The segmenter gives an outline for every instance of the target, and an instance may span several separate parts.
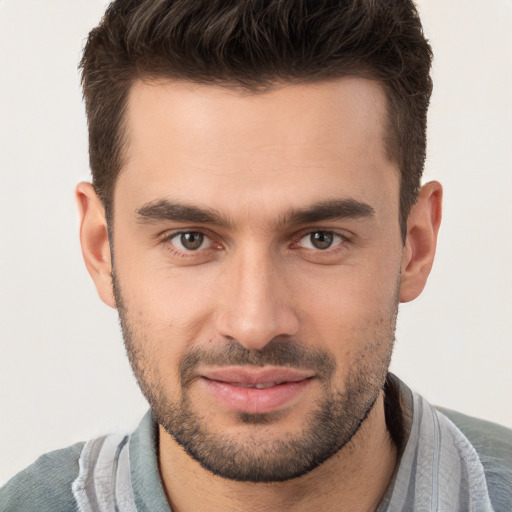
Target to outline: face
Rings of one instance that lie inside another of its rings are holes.
[[[113,241],[115,294],[131,364],[159,424],[190,455],[215,474],[239,481],[282,481],[308,472],[342,448],[360,427],[379,395],[388,369],[394,336],[403,248],[399,228],[399,174],[384,148],[385,97],[377,82],[346,78],[315,84],[281,86],[259,95],[224,88],[172,82],[134,85],[128,102],[126,162],[117,182],[114,196]]]

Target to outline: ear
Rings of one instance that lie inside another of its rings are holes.
[[[402,257],[401,280],[399,295],[400,302],[408,302],[419,296],[425,285],[433,264],[437,241],[437,237],[442,215],[442,186],[437,182],[429,182],[420,189],[418,200],[411,210],[407,225],[407,235]]]
[[[80,239],[83,257],[88,271],[94,282],[100,298],[109,306],[115,308],[115,302],[111,277],[112,267],[110,247],[108,236],[108,230],[105,210],[91,183],[81,182],[76,188],[76,196],[80,217]]]

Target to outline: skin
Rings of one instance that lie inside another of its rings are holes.
[[[179,361],[192,350],[222,352],[231,340],[251,351],[260,351],[276,340],[292,340],[308,351],[321,351],[332,357],[336,367],[327,387],[315,380],[266,422],[240,423],[240,415],[211,396],[197,375],[187,391],[188,405],[210,432],[256,453],[261,445],[299,437],[308,427],[307,419],[330,391],[346,392],[355,374],[368,384],[366,399],[375,394],[376,402],[351,440],[325,462],[301,477],[274,483],[237,482],[212,474],[187,454],[164,428],[160,428],[159,462],[164,486],[174,511],[203,510],[375,510],[396,465],[396,450],[386,430],[381,386],[391,354],[398,301],[410,301],[421,293],[432,265],[441,214],[441,186],[435,182],[424,185],[409,218],[406,242],[401,241],[399,225],[399,171],[387,156],[383,141],[386,99],[379,83],[360,78],[345,78],[314,84],[284,85],[256,95],[225,88],[176,82],[135,83],[130,94],[127,116],[127,143],[125,163],[116,184],[114,199],[113,238],[118,301],[122,297],[122,311],[135,373],[144,391],[159,390],[159,400],[178,405],[185,392],[180,382]],[[104,210],[90,184],[82,183],[76,189],[82,218],[81,237],[84,258],[103,301],[116,308],[111,276],[113,269]],[[143,216],[144,208],[164,201],[213,210],[224,223],[205,218],[195,222]],[[290,216],[290,211],[304,211],[322,202],[348,200],[369,206],[371,214],[315,220]],[[184,250],[177,232],[203,232],[207,241],[196,250]],[[332,246],[321,250],[312,245],[311,233],[334,233]]]

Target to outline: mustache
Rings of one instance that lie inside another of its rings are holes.
[[[248,349],[235,340],[227,340],[223,345],[210,348],[195,347],[186,352],[181,359],[179,366],[179,375],[184,388],[196,377],[196,370],[199,365],[210,366],[251,366],[255,367],[274,366],[287,367],[304,370],[313,370],[317,378],[321,380],[327,380],[335,373],[336,365],[334,356],[326,351],[308,349],[298,342],[287,338],[275,337],[261,349]]]

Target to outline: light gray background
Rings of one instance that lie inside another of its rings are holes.
[[[126,361],[115,313],[99,301],[81,258],[77,234],[78,221],[73,196],[74,184],[88,177],[86,126],[76,68],[85,36],[98,21],[107,2],[100,0],[0,0],[0,335],[0,484],[43,452],[110,431],[134,427],[146,408]],[[512,2],[508,0],[421,0],[419,6],[426,31],[436,54],[434,72],[435,88],[429,120],[429,153],[426,178],[441,180],[445,188],[445,211],[436,264],[425,292],[416,302],[401,307],[393,369],[399,376],[433,402],[512,426],[512,166]]]

